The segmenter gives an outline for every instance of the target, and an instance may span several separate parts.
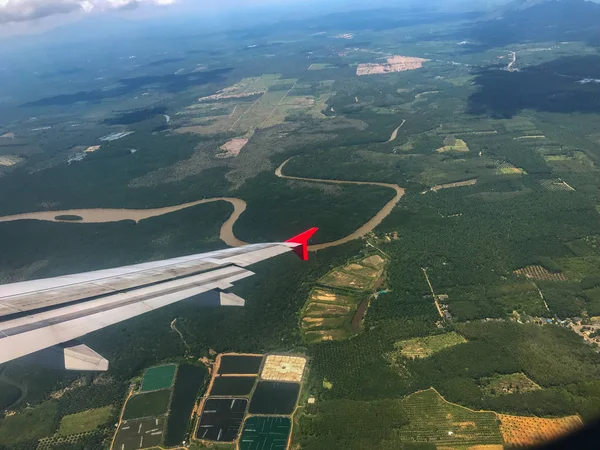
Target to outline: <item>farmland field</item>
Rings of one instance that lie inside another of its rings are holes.
[[[444,334],[431,336],[424,338],[416,338],[404,341],[397,342],[394,346],[404,357],[411,358],[425,358],[445,349],[457,345],[462,344],[467,342],[464,337],[454,332]]]
[[[286,450],[291,427],[291,422],[289,418],[277,417],[250,417],[246,419],[239,443],[240,450],[261,450],[265,449],[274,450]]]
[[[310,343],[315,343],[348,338],[360,331],[360,324],[369,303],[368,299],[373,293],[375,285],[383,283],[382,276],[386,263],[385,259],[376,254],[358,259],[337,267],[321,278],[310,294],[304,309],[300,325],[305,340]]]
[[[583,423],[579,416],[571,416],[567,417],[550,419],[534,417],[514,416],[499,414],[500,427],[505,443],[522,446],[536,445],[550,441],[582,427]]]
[[[102,408],[94,409],[66,416],[62,418],[57,434],[62,435],[70,435],[92,431],[105,424],[113,416],[113,409],[110,405]]]
[[[300,385],[295,383],[289,383],[262,381],[258,383],[250,403],[249,413],[254,414],[291,414],[295,408],[300,389]]]
[[[154,367],[148,369],[145,373],[142,382],[141,390],[144,392],[170,388],[172,386],[175,375],[177,369],[177,365],[166,365],[162,366]]]
[[[130,398],[127,403],[124,410],[123,417],[125,419],[134,419],[138,418],[159,416],[167,413],[171,396],[171,390],[161,390],[147,393],[137,394]]]
[[[241,396],[249,395],[256,381],[256,377],[215,377],[210,393],[211,396]]]

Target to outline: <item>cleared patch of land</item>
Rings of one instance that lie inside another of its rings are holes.
[[[217,157],[222,158],[226,158],[233,157],[237,156],[246,144],[248,143],[249,139],[243,138],[234,138],[226,143],[219,148],[224,151],[224,153],[218,154]]]
[[[468,180],[457,182],[437,185],[425,191],[424,191],[420,193],[424,194],[428,192],[436,192],[440,190],[458,187],[471,186],[476,184],[478,180],[476,179],[470,179],[472,180]]]
[[[444,349],[467,342],[464,337],[455,332],[419,338],[415,338],[398,342],[394,344],[396,351],[387,356],[392,359],[397,359],[398,355],[398,351],[402,356],[409,358],[425,358]]]
[[[524,169],[516,167],[509,163],[505,162],[500,162],[502,163],[498,163],[498,167],[497,172],[499,175],[522,174],[527,174],[527,173]]]
[[[93,409],[70,415],[64,416],[61,421],[57,434],[60,435],[72,435],[92,431],[105,424],[113,415],[113,406],[107,406],[102,408]]]
[[[435,150],[440,153],[453,151],[460,152],[469,152],[470,150],[467,144],[464,140],[456,138],[453,136],[447,136],[444,140],[444,146]]]
[[[309,66],[308,70],[312,71],[321,70],[333,68],[335,67],[330,64],[326,63],[314,63]]]
[[[430,60],[416,57],[400,56],[398,55],[387,58],[387,63],[383,64],[375,64],[371,63],[365,64],[359,64],[357,68],[357,76],[391,73],[418,69],[422,67],[422,64]]]
[[[515,374],[499,375],[483,380],[484,384],[483,391],[491,395],[501,395],[508,394],[529,392],[542,389],[541,387],[530,379],[523,373],[513,373]]]
[[[285,355],[268,355],[265,361],[261,374],[261,378],[264,380],[278,381],[301,382],[306,364],[306,358],[302,357]]]
[[[546,189],[553,192],[558,191],[574,191],[576,190],[564,181],[560,180],[550,180],[546,179],[540,181],[541,185]]]
[[[127,131],[125,132],[116,132],[100,138],[100,141],[107,142],[109,142],[121,139],[135,133],[134,131]]]
[[[388,141],[387,141],[388,143],[394,141],[397,137],[399,131],[406,122],[406,121],[407,120],[403,119],[402,123],[393,131]]]
[[[561,418],[552,418],[552,419],[533,417],[519,416],[514,416],[502,414],[497,414],[500,421],[500,428],[504,441],[509,444],[524,446],[535,445],[550,441],[582,427],[583,423],[579,416],[569,416]]]
[[[343,339],[357,333],[360,329],[360,324],[367,308],[375,286],[381,283],[386,261],[380,255],[376,254],[335,268],[318,281],[318,286],[311,293],[303,310],[300,323],[304,338],[310,342],[316,342]]]
[[[2,155],[4,156],[0,156],[0,166],[12,166],[17,164],[20,162],[24,161],[24,159],[16,155]]]
[[[555,281],[567,281],[567,277],[562,273],[553,273],[541,266],[535,265],[527,266],[521,269],[517,270],[513,272],[518,275],[523,276],[528,279],[540,280]]]

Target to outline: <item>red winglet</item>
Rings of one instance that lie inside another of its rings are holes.
[[[296,236],[291,238],[286,241],[288,243],[296,243],[301,245],[293,248],[293,251],[304,261],[308,260],[308,241],[319,229],[315,227],[308,230]]]

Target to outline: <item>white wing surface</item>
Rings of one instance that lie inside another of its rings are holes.
[[[108,362],[94,351],[74,340],[86,334],[193,296],[202,295],[203,302],[210,305],[233,306],[244,306],[244,300],[226,291],[234,282],[252,275],[247,266],[293,250],[305,259],[307,242],[317,229],[313,229],[283,243],[254,244],[242,247],[117,268],[5,285],[0,285],[0,364],[33,353],[40,361],[48,358],[56,360],[57,354],[61,366],[77,370],[107,370]],[[37,353],[46,348],[50,351]]]

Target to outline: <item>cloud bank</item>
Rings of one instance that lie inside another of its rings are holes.
[[[90,13],[93,11],[104,11],[114,9],[127,9],[136,7],[141,4],[168,5],[175,3],[175,0],[0,0],[0,24],[4,24],[14,22],[25,22],[60,14],[65,14],[81,12],[82,13]]]

